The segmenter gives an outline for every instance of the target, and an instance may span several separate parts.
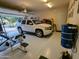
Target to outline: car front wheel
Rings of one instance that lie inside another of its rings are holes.
[[[35,32],[37,37],[43,37],[43,31],[41,30],[36,30]]]

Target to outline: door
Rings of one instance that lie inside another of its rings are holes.
[[[34,29],[32,20],[27,20],[26,25],[26,31],[33,32],[34,32]]]

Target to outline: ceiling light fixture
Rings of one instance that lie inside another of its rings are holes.
[[[50,8],[51,8],[55,5],[54,4],[50,2],[45,4]]]
[[[27,13],[27,9],[26,8],[22,11],[25,13]]]
[[[44,2],[48,2],[48,0],[40,0]]]

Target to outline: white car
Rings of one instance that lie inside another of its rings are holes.
[[[27,20],[23,20],[19,22],[17,22],[17,27],[19,32],[22,33],[24,31],[32,32],[36,34],[36,36],[41,37],[45,35],[49,35],[48,34],[52,33],[53,30],[51,25],[42,23],[40,20],[35,20],[31,19],[29,20],[25,19]]]

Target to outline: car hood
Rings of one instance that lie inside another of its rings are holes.
[[[44,27],[51,27],[51,25],[49,24],[37,24],[38,27],[41,27],[39,26]]]

